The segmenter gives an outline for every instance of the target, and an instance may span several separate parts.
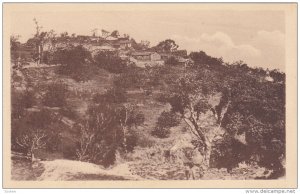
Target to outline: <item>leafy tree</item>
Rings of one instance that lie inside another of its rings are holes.
[[[224,66],[212,69],[208,67],[197,68],[196,78],[202,80],[201,85],[217,92],[221,92],[222,96],[218,105],[210,108],[216,116],[218,127],[225,129],[225,135],[217,141],[212,140],[212,153],[213,157],[210,161],[225,161],[214,165],[220,165],[228,169],[229,171],[241,161],[254,162],[273,171],[273,173],[269,178],[281,176],[285,171],[280,161],[285,157],[285,87],[282,83],[261,81],[261,76],[265,75],[264,70],[249,68],[244,62],[237,62],[232,65]],[[211,73],[208,78],[202,72]],[[174,104],[180,99],[174,99]]]
[[[170,89],[163,98],[163,101],[169,102],[172,107],[172,111],[181,114],[182,118],[187,124],[192,133],[197,139],[197,146],[206,158],[206,165],[211,166],[226,167],[229,171],[241,161],[254,162],[273,171],[272,178],[283,174],[284,170],[281,161],[285,156],[285,88],[282,83],[270,82],[262,82],[259,76],[247,73],[254,70],[240,62],[239,64],[231,66],[226,66],[222,65],[218,68],[212,68],[208,66],[194,67],[188,68],[185,76],[178,79],[176,84],[172,84]],[[207,127],[202,124],[201,115],[210,110],[213,112],[216,118],[216,127]],[[221,98],[217,106],[213,106],[209,103],[209,97],[218,93],[222,93]],[[213,135],[219,129],[225,129],[224,133],[217,136]],[[220,162],[215,163],[215,161],[224,161]]]
[[[191,52],[189,56],[193,61],[194,61],[195,65],[201,66],[206,65],[209,67],[213,68],[214,67],[219,67],[223,64],[223,60],[222,58],[218,58],[212,57],[208,55],[203,51],[199,51],[201,52]]]
[[[143,40],[139,43],[137,43],[132,37],[131,42],[132,48],[134,48],[136,50],[145,50],[149,49],[150,43],[149,41],[145,40]]]
[[[67,38],[69,36],[68,33],[69,32],[64,32],[60,34],[60,37],[65,38]]]
[[[118,38],[120,36],[118,31],[116,30],[115,30],[109,35],[112,37]]]
[[[246,145],[233,138],[233,137],[227,134],[221,139],[216,139],[213,143],[212,151],[211,155],[210,162],[211,167],[219,168],[223,168],[226,167],[228,172],[230,173],[234,167],[237,167],[239,162],[245,161],[250,153],[249,152]]]
[[[159,42],[158,45],[157,45],[154,47],[152,49],[158,52],[171,52],[177,50],[178,46],[179,47],[175,42],[175,41],[170,39],[166,39],[166,40]]]
[[[273,70],[270,71],[270,76],[275,80],[273,81],[278,82],[285,83],[285,74],[281,72],[277,69]]]
[[[245,139],[249,153],[249,161],[254,154],[258,158],[256,162],[260,165],[274,171],[271,177],[281,176],[284,170],[280,160],[285,157],[285,89],[283,85],[269,82],[260,82],[257,80],[244,75],[242,76],[236,77],[236,81],[231,86],[229,102],[230,100],[230,105],[221,125],[223,127],[231,134],[245,134]]]
[[[20,37],[19,35],[13,36],[14,35],[10,36],[10,49],[11,59],[14,60],[15,60],[19,57],[16,55],[16,51],[19,49],[20,45],[19,39]]]
[[[212,146],[211,144],[213,140],[214,136],[209,135],[215,130],[211,129],[209,132],[208,129],[201,125],[201,120],[200,115],[205,113],[212,108],[208,102],[209,96],[212,94],[213,90],[209,92],[207,91],[207,87],[204,86],[202,80],[199,80],[195,74],[189,74],[184,77],[178,79],[177,84],[168,91],[169,93],[167,100],[172,107],[172,111],[180,114],[182,119],[188,125],[191,132],[198,140],[201,144],[201,149],[205,156],[205,165],[209,166],[210,154],[211,154]]]

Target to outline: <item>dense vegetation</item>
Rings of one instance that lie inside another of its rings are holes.
[[[190,53],[195,62],[195,66],[191,68],[190,74],[177,80],[177,84],[166,93],[167,100],[171,105],[173,111],[180,114],[190,127],[192,132],[197,136],[200,143],[197,144],[201,150],[206,153],[208,166],[213,160],[217,167],[225,167],[230,170],[237,165],[240,161],[254,162],[269,169],[273,170],[271,177],[281,176],[283,172],[283,167],[280,160],[285,157],[285,93],[284,74],[276,72],[278,76],[277,80],[273,82],[264,81],[267,72],[247,67],[247,64],[241,63],[230,65],[222,65],[221,60],[209,57],[204,52]],[[201,120],[198,116],[211,110],[216,115],[218,125],[226,130],[222,139],[215,140],[207,135],[211,132],[204,127],[200,126]],[[222,97],[219,104],[212,108],[208,102],[209,96],[216,93],[221,93]],[[236,137],[245,135],[245,142]]]

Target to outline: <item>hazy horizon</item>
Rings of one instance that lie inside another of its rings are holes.
[[[189,52],[202,50],[209,55],[216,57],[223,57],[225,62],[230,62],[242,60],[250,66],[254,66],[273,69],[279,69],[284,72],[285,66],[285,21],[284,12],[276,11],[235,11],[229,10],[211,11],[207,10],[197,11],[117,11],[85,12],[56,12],[52,10],[48,12],[15,12],[12,17],[11,26],[11,34],[16,35],[21,35],[20,42],[25,42],[28,38],[32,37],[35,32],[35,26],[32,18],[36,18],[45,31],[54,30],[58,35],[66,30],[69,34],[76,33],[76,35],[91,35],[93,29],[97,28],[100,35],[102,29],[109,31],[118,30],[121,35],[128,34],[138,42],[142,40],[147,40],[151,42],[151,46],[155,45],[160,41],[170,38],[174,40],[179,45],[179,49],[187,49]]]

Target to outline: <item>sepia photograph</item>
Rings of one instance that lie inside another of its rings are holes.
[[[254,4],[148,3],[5,3],[3,7],[4,97],[3,105],[4,123],[3,143],[4,186],[22,188],[134,187],[156,188],[161,187],[177,188],[226,187],[240,188],[255,187],[296,187],[297,179],[296,95],[297,63],[297,3],[267,4]]]

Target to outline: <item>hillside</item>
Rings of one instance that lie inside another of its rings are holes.
[[[79,134],[74,127],[78,121],[86,118],[88,108],[93,102],[93,97],[95,93],[104,94],[110,88],[114,87],[114,81],[118,74],[112,73],[100,68],[96,71],[94,76],[87,81],[76,81],[68,76],[57,73],[59,66],[53,66],[43,67],[27,67],[13,72],[13,86],[15,90],[19,92],[31,87],[35,100],[35,105],[30,108],[25,108],[25,114],[39,110],[46,109],[60,118],[58,122],[49,124],[55,126],[59,125],[59,137],[62,143],[56,150],[48,151],[37,150],[36,157],[45,160],[40,162],[36,166],[28,165],[23,165],[22,161],[13,163],[13,170],[20,172],[13,176],[14,179],[19,180],[24,178],[28,180],[105,180],[142,179],[179,180],[186,179],[186,174],[187,168],[186,163],[185,148],[195,148],[191,143],[195,138],[184,121],[181,120],[179,125],[170,128],[170,135],[166,138],[160,138],[153,135],[152,132],[157,122],[158,118],[163,111],[169,112],[172,107],[167,103],[162,102],[158,100],[166,89],[170,88],[170,78],[179,77],[185,74],[186,70],[179,66],[167,67],[159,79],[160,84],[151,88],[151,94],[147,93],[145,89],[132,88],[126,89],[127,102],[136,105],[136,111],[141,112],[145,119],[142,125],[136,126],[131,129],[137,140],[136,145],[131,152],[117,154],[115,163],[108,169],[94,164],[75,161],[74,147],[77,143]],[[241,163],[229,172],[224,168],[211,168],[201,167],[203,156],[196,151],[193,151],[197,166],[193,166],[196,179],[253,179],[264,176],[268,173],[265,168],[260,167],[256,164],[247,164]],[[66,100],[66,105],[63,107],[48,107],[43,104],[43,97],[47,91],[47,87],[54,82],[64,83],[67,89]],[[208,111],[200,117],[201,125],[212,131],[218,128],[218,124],[214,116],[211,111]],[[215,106],[220,103],[221,93],[215,93],[209,97],[208,101],[211,106]],[[25,169],[30,168],[37,173],[35,176],[24,176],[24,174],[33,173]],[[170,157],[167,153],[171,150],[172,154]],[[201,168],[205,169],[200,171]]]

